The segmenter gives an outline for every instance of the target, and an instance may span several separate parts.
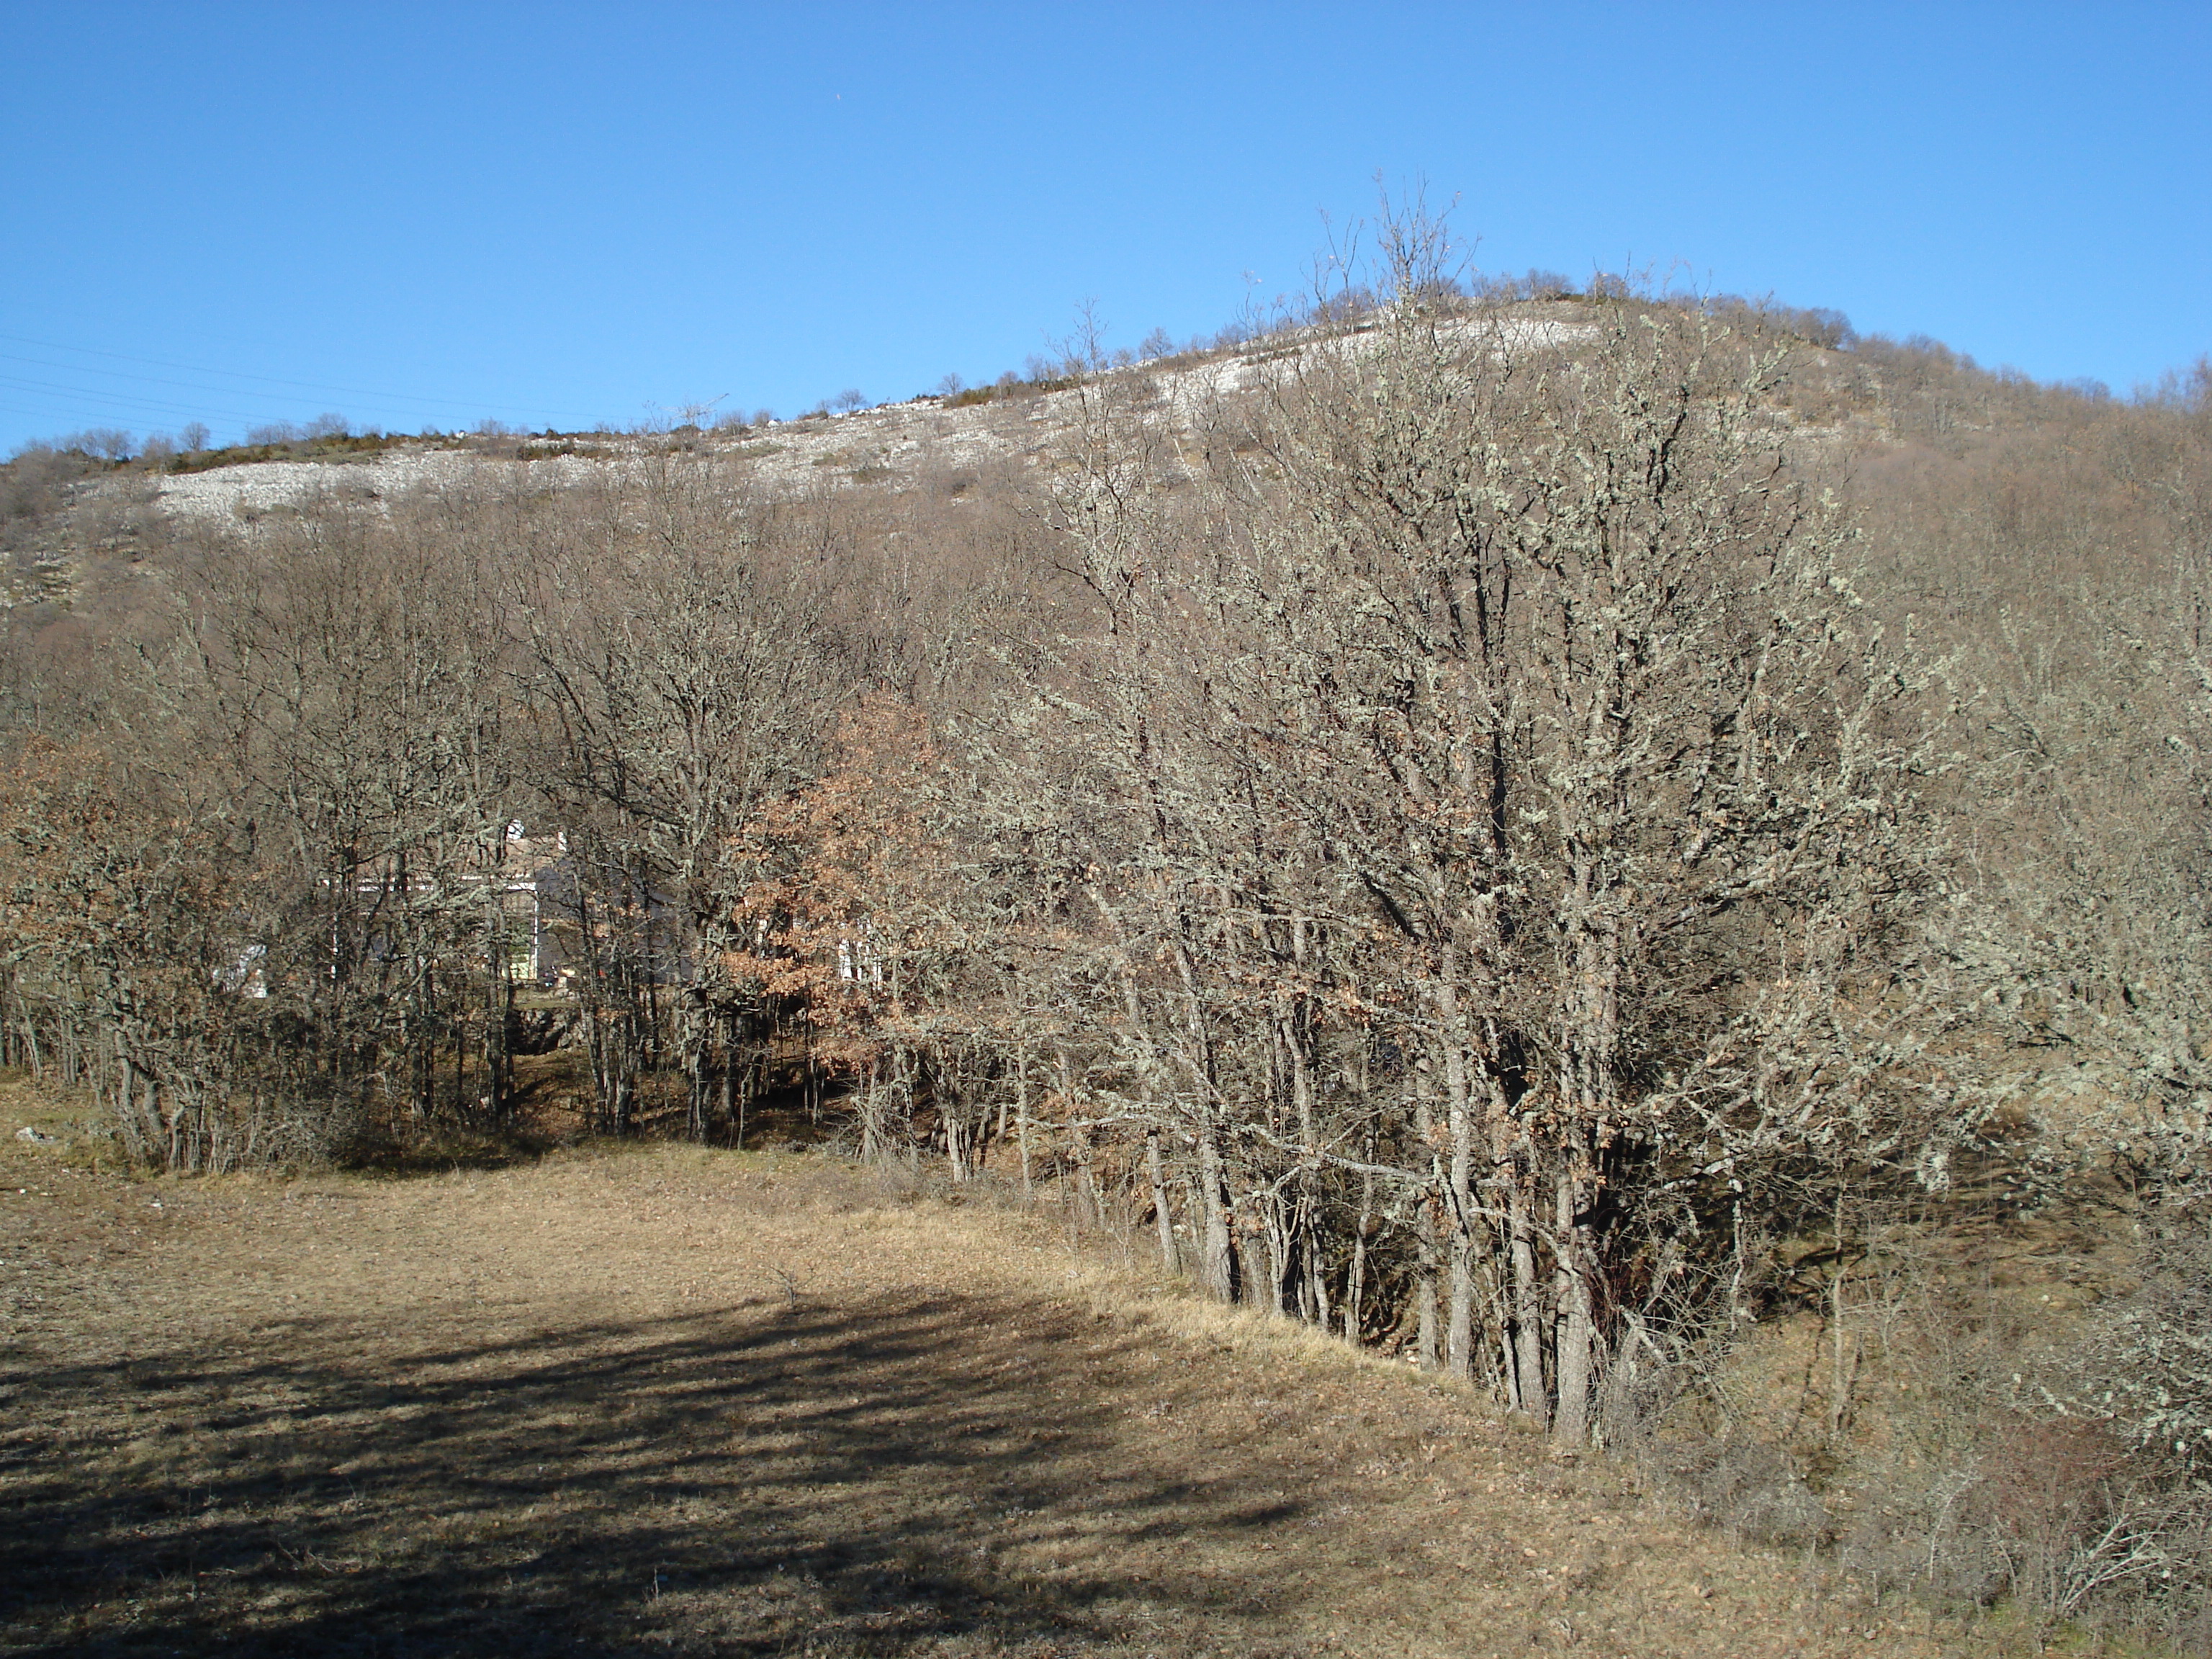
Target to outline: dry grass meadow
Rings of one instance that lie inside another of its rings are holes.
[[[2001,1650],[2008,1641],[1909,1607],[1874,1608],[1802,1559],[1761,1554],[1689,1526],[1606,1462],[1559,1462],[1475,1401],[1285,1323],[1205,1304],[1111,1258],[1072,1249],[1054,1218],[965,1203],[812,1156],[653,1147],[556,1152],[530,1164],[432,1176],[141,1181],[12,1138],[1,1141],[0,1650],[19,1654],[1379,1655],[1928,1655]]]

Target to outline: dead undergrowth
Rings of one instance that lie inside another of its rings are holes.
[[[534,1164],[429,1176],[129,1180],[11,1139],[0,1154],[4,1435],[0,1435],[0,1649],[12,1653],[971,1655],[1425,1654],[1947,1654],[2010,1650],[2004,1632],[1881,1606],[1791,1556],[1740,1550],[1638,1493],[1620,1466],[1560,1462],[1474,1401],[1285,1322],[1213,1307],[1070,1250],[1052,1223],[901,1190],[823,1157],[650,1148],[556,1152]]]

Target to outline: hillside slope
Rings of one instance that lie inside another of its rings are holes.
[[[1249,343],[1142,362],[1066,364],[1033,382],[1008,381],[951,397],[933,393],[840,414],[821,410],[763,425],[567,434],[461,433],[307,440],[195,455],[182,461],[106,463],[31,448],[15,464],[19,477],[0,466],[0,522],[13,556],[0,575],[0,615],[20,606],[69,605],[116,573],[93,568],[103,559],[155,556],[177,532],[240,527],[338,504],[385,508],[410,496],[576,491],[606,483],[635,484],[674,457],[714,465],[725,489],[763,498],[805,501],[860,486],[887,497],[934,487],[956,498],[989,474],[1019,476],[1064,455],[1082,418],[1078,379],[1134,402],[1148,422],[1185,451],[1219,404],[1259,386],[1272,365],[1301,354],[1304,331],[1291,329]],[[1500,336],[1518,349],[1561,344],[1594,333],[1585,307],[1544,301],[1515,307]]]
[[[5,1145],[6,1340],[3,1650],[27,1654],[275,1653],[1174,1654],[1930,1654],[1967,1650],[1961,1633],[1814,1591],[1790,1559],[1736,1554],[1632,1493],[1619,1468],[1556,1462],[1472,1401],[1277,1322],[1203,1305],[1068,1251],[1051,1219],[988,1212],[883,1186],[821,1158],[656,1150],[556,1157],[533,1167],[408,1181],[131,1182],[80,1170],[11,1139]]]

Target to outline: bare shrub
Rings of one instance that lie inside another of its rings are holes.
[[[91,459],[115,461],[127,459],[136,452],[136,442],[131,434],[124,429],[110,428],[89,428],[56,438],[45,447],[61,453],[74,453]]]
[[[65,449],[44,445],[25,447],[0,472],[0,522],[33,520],[58,509],[66,486],[88,471],[85,459]]]
[[[2171,1463],[2175,1480],[2193,1486],[2212,1476],[2212,1197],[2193,1194],[2154,1211],[2148,1224],[2139,1285],[2133,1291],[2106,1304],[2071,1361],[2072,1385],[2056,1402],[2071,1415],[2104,1424],[2135,1453]]]
[[[1660,1467],[1698,1518],[1733,1531],[1754,1543],[1801,1547],[1825,1540],[1829,1515],[1784,1449],[1747,1433],[1679,1440]]]
[[[1561,273],[1553,270],[1532,268],[1523,274],[1498,273],[1478,279],[1473,285],[1481,297],[1508,302],[1517,301],[1549,301],[1571,297],[1577,293],[1572,281]]]

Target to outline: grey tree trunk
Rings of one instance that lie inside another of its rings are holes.
[[[1467,1051],[1455,981],[1459,952],[1449,944],[1443,949],[1436,998],[1446,1084],[1449,1242],[1445,1368],[1452,1376],[1470,1380],[1474,1370],[1474,1239],[1472,1230],[1474,1196],[1471,1185],[1475,1140],[1475,1124],[1468,1084]]]
[[[1559,1261],[1556,1291],[1559,1310],[1555,1362],[1558,1382],[1558,1406],[1553,1430],[1556,1439],[1575,1445],[1588,1438],[1589,1404],[1594,1372],[1595,1329],[1589,1285],[1575,1230],[1577,1184],[1570,1171],[1562,1169],[1557,1178],[1556,1251]]]
[[[1172,1274],[1181,1270],[1161,1150],[1161,1132],[1158,1125],[1147,1127],[1146,1140],[1146,1172],[1154,1210],[1161,1263],[1164,1271]]]
[[[1512,1184],[1509,1205],[1514,1294],[1513,1310],[1513,1346],[1521,1410],[1540,1428],[1549,1424],[1550,1413],[1543,1367],[1542,1297],[1537,1271],[1528,1194],[1523,1182],[1516,1179]]]

